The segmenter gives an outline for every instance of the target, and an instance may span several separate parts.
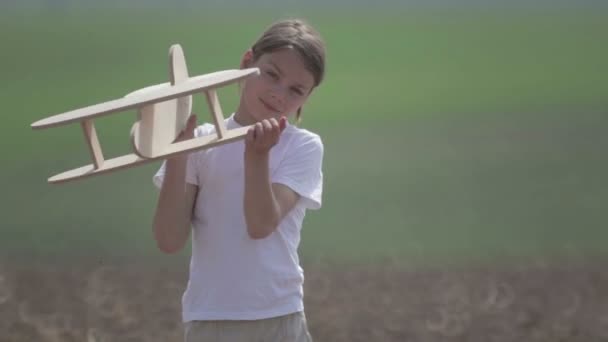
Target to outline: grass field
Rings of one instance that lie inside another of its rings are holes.
[[[307,319],[314,341],[358,342],[377,341],[424,341],[455,342],[459,341],[534,342],[566,341],[573,342],[604,341],[608,336],[606,294],[608,279],[603,262],[586,264],[566,262],[559,265],[524,264],[510,267],[425,268],[421,269],[392,264],[343,268],[326,263],[309,263],[306,268],[305,301]],[[135,341],[183,341],[183,328],[179,321],[181,307],[179,300],[187,277],[186,266],[160,267],[149,262],[108,263],[79,261],[69,266],[51,263],[14,263],[0,268],[4,277],[0,287],[0,340],[13,342],[38,341]]]
[[[608,193],[606,174],[608,66],[607,14],[586,12],[562,13],[425,12],[375,13],[304,14],[325,36],[328,46],[328,76],[305,110],[303,126],[322,134],[326,145],[325,174],[325,205],[322,211],[310,213],[304,231],[302,251],[305,258],[323,257],[366,260],[386,257],[431,259],[605,252]],[[193,75],[237,66],[242,51],[256,38],[262,28],[282,15],[243,15],[237,26],[225,14],[137,12],[122,13],[77,11],[62,13],[15,12],[3,15],[0,25],[0,40],[6,48],[0,56],[3,80],[0,95],[4,111],[1,145],[3,160],[3,218],[1,246],[2,252],[40,256],[88,253],[115,255],[156,255],[149,230],[156,194],[149,180],[158,164],[61,186],[46,185],[45,180],[51,175],[89,162],[77,125],[33,132],[28,124],[49,115],[121,96],[132,90],[167,80],[167,49],[171,43],[182,43]],[[99,120],[98,129],[108,157],[129,152],[128,135],[134,112]],[[227,113],[234,108],[237,88],[225,88],[220,93]],[[194,107],[203,116],[207,114],[201,97]]]

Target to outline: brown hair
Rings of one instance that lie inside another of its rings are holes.
[[[314,84],[313,89],[319,85],[323,79],[325,71],[325,44],[319,33],[309,24],[301,19],[287,19],[276,22],[266,29],[259,39],[254,43],[251,49],[254,61],[266,53],[271,53],[278,50],[286,48],[294,49],[300,56],[307,70],[310,71],[314,79]],[[301,112],[301,108],[299,108],[296,115],[297,121],[300,122]]]

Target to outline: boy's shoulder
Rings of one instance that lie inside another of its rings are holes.
[[[195,137],[199,137],[212,134],[215,133],[215,127],[213,124],[209,123],[203,123],[195,128],[194,135]]]
[[[288,125],[281,135],[281,142],[288,153],[291,154],[302,155],[300,154],[322,156],[324,148],[322,140],[319,134],[297,126],[292,125]]]
[[[319,134],[303,128],[293,125],[288,125],[284,132],[283,131],[282,135],[286,135],[290,137],[290,140],[294,140],[301,143],[305,143],[307,142],[312,143],[316,143],[322,145],[322,140]]]

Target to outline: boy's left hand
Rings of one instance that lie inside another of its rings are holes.
[[[274,118],[269,119],[265,119],[257,123],[248,130],[245,140],[245,153],[263,154],[267,154],[273,146],[279,142],[280,135],[286,126],[287,120],[285,117],[281,117],[278,121]]]

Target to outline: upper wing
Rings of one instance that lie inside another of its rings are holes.
[[[148,104],[160,102],[196,93],[211,88],[217,88],[233,82],[241,80],[252,74],[259,73],[259,69],[255,68],[250,68],[246,69],[225,70],[198,76],[190,78],[184,82],[168,88],[162,87],[155,91],[135,96],[121,98],[51,116],[33,123],[31,127],[35,129],[47,128],[55,126],[63,125],[74,122],[106,115],[111,113],[136,108]]]

